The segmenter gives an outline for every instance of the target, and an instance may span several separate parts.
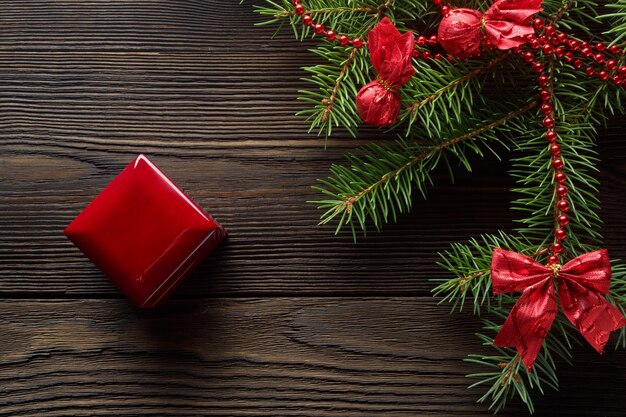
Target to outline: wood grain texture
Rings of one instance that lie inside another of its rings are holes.
[[[145,415],[158,416],[395,416],[490,416],[483,406],[474,403],[479,390],[468,390],[464,374],[477,369],[460,361],[470,348],[480,352],[478,340],[472,336],[477,321],[448,316],[446,306],[436,306],[430,298],[272,298],[175,302],[158,311],[138,311],[122,300],[56,301],[6,301],[0,304],[0,378],[1,382],[0,416],[44,415],[49,416]],[[550,402],[540,399],[538,416],[618,416],[626,406],[626,398],[619,393],[626,383],[626,353],[608,353],[601,359],[588,347],[577,350],[575,373],[564,364],[561,391],[550,393]],[[504,416],[526,416],[525,408],[514,402]],[[606,390],[608,379],[614,388]]]
[[[437,306],[428,296],[432,279],[446,276],[435,264],[438,253],[452,242],[514,226],[506,165],[493,159],[476,160],[472,176],[459,171],[453,186],[443,173],[436,174],[437,186],[427,202],[417,201],[414,212],[355,245],[348,234],[332,237],[333,228],[315,226],[320,213],[308,201],[320,196],[309,188],[347,151],[369,141],[391,137],[366,128],[357,141],[339,132],[324,151],[322,140],[307,132],[303,120],[292,115],[300,108],[296,90],[306,87],[300,67],[317,61],[286,32],[272,41],[270,28],[253,26],[261,19],[252,12],[253,2],[206,0],[45,0],[6,0],[0,15],[0,416],[87,416],[110,415],[187,416],[475,416],[490,415],[483,405],[475,405],[480,391],[468,390],[465,374],[476,369],[460,361],[469,353],[479,351],[476,319],[449,315],[447,306]],[[168,305],[157,311],[137,311],[103,276],[62,234],[63,229],[137,153],[145,153],[202,206],[229,229],[230,239],[192,275]],[[538,416],[623,416],[625,352],[597,355],[585,346],[576,349],[576,368],[561,365],[561,391],[537,398]],[[625,118],[614,119],[600,135],[602,196],[606,243],[614,258],[626,258],[626,199]],[[519,403],[513,403],[504,416],[528,415]]]

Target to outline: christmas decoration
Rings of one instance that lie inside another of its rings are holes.
[[[478,379],[471,387],[486,387],[480,401],[490,401],[493,412],[502,410],[510,398],[517,396],[533,412],[532,390],[544,393],[544,387],[558,388],[555,357],[570,363],[570,338],[582,336],[599,352],[603,351],[611,333],[616,332],[616,347],[626,347],[626,266],[609,260],[606,250],[598,250],[601,243],[597,180],[593,175],[599,165],[595,145],[595,126],[613,113],[624,113],[624,85],[626,78],[626,2],[620,0],[600,7],[591,1],[531,0],[465,1],[461,7],[435,0],[430,4],[413,0],[361,1],[284,0],[257,7],[270,23],[290,22],[297,38],[319,37],[320,43],[313,51],[327,62],[306,69],[317,91],[303,91],[303,99],[313,106],[298,113],[327,138],[338,125],[354,136],[362,123],[380,126],[391,124],[401,137],[393,145],[375,144],[360,149],[361,155],[347,155],[348,165],[332,165],[330,177],[320,181],[322,223],[337,222],[337,232],[348,226],[356,239],[358,229],[366,230],[371,224],[378,229],[412,207],[415,189],[424,199],[433,180],[430,174],[442,164],[452,173],[455,163],[471,170],[471,155],[513,148],[511,173],[518,181],[513,207],[523,215],[514,234],[502,232],[455,244],[442,255],[441,264],[454,278],[439,281],[433,293],[459,311],[468,301],[485,326],[479,340],[497,351],[493,354],[470,354],[467,361],[487,367],[485,371],[470,376]],[[412,46],[412,68],[408,68],[408,46]],[[383,65],[394,63],[395,75]]]
[[[484,14],[478,10],[463,8],[455,8],[446,13],[439,25],[438,32],[438,38],[443,48],[452,55],[463,58],[479,55],[484,45],[488,44],[502,50],[513,48],[528,42],[527,36],[535,34],[529,23],[533,15],[541,11],[541,0],[498,0]]]
[[[226,236],[225,230],[189,198],[154,165],[143,155],[138,155],[67,227],[64,234],[97,266],[139,307],[148,308],[160,305],[183,281],[208,254],[214,250]]]
[[[493,257],[491,275],[495,294],[524,290],[522,297],[518,300],[493,343],[500,347],[515,346],[525,364],[530,370],[557,313],[557,305],[553,279],[558,281],[558,292],[562,308],[567,317],[587,340],[601,354],[611,332],[626,325],[626,317],[603,297],[610,289],[611,269],[607,251],[601,250],[583,254],[562,266],[555,263],[545,266],[524,255],[496,248]]]
[[[356,96],[357,111],[366,123],[378,126],[393,124],[396,120],[400,109],[400,96],[396,90],[406,83],[415,73],[411,62],[414,45],[414,36],[409,31],[402,36],[388,18],[384,18],[368,35],[368,46],[373,66],[378,74],[378,78],[364,86]]]

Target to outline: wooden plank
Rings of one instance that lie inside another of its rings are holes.
[[[371,416],[490,416],[484,406],[474,404],[481,390],[467,390],[464,374],[477,368],[460,360],[471,352],[480,352],[479,342],[472,334],[477,328],[477,320],[448,315],[446,306],[436,306],[431,299],[413,298],[284,298],[276,299],[214,299],[172,303],[157,311],[138,311],[122,300],[46,301],[3,300],[0,304],[0,386],[0,415],[77,416],[122,415],[181,416]],[[576,350],[575,371],[562,364],[562,389],[538,400],[538,416],[617,416],[626,408],[626,397],[620,394],[626,385],[626,352],[609,352],[601,358],[586,346]],[[513,403],[504,416],[526,415],[522,405]]]

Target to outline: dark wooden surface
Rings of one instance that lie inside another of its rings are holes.
[[[287,33],[271,41],[271,29],[253,26],[259,19],[248,2],[208,0],[98,1],[14,1],[3,1],[0,19],[0,416],[79,416],[114,415],[184,416],[488,416],[485,406],[474,404],[481,390],[467,390],[464,375],[477,369],[461,360],[469,353],[482,351],[474,335],[478,321],[463,315],[451,316],[429,296],[431,279],[446,276],[435,264],[437,251],[446,249],[449,242],[513,226],[506,167],[494,160],[476,161],[476,173],[460,177],[454,187],[443,177],[427,202],[417,202],[414,213],[353,246],[350,235],[332,236],[332,227],[316,227],[319,212],[305,201],[318,197],[309,188],[346,151],[380,135],[364,129],[360,142],[339,133],[327,149],[293,113],[299,108],[295,91],[303,87],[301,66],[315,62],[304,45],[291,41]],[[227,227],[232,237],[198,269],[164,308],[142,312],[131,306],[90,262],[61,234],[64,226],[139,152],[146,153],[193,198]],[[626,416],[626,353],[609,352],[601,358],[585,346],[575,349],[575,368],[561,364],[561,390],[537,399],[537,415]],[[626,258],[624,118],[615,120],[600,134],[602,195],[606,242],[614,257]],[[523,406],[514,401],[503,416],[527,415]]]

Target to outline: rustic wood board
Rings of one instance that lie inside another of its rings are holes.
[[[0,415],[67,415],[356,416],[489,415],[484,406],[474,404],[480,391],[467,389],[465,374],[476,369],[461,361],[469,352],[479,352],[477,320],[449,315],[446,306],[437,307],[428,295],[434,284],[429,280],[446,276],[434,263],[451,242],[514,226],[506,165],[494,159],[477,160],[472,176],[459,171],[454,186],[442,172],[427,202],[417,200],[414,212],[355,245],[348,233],[333,237],[333,228],[316,226],[319,213],[309,201],[320,196],[309,187],[326,174],[331,163],[342,163],[342,154],[365,142],[391,137],[365,128],[359,141],[339,132],[326,148],[294,114],[299,108],[296,91],[306,86],[300,67],[317,61],[286,32],[271,41],[271,28],[253,26],[261,19],[252,12],[252,2],[206,0],[94,1],[8,1],[3,2],[0,18],[0,374]],[[229,229],[230,239],[191,276],[168,306],[152,313],[136,310],[62,234],[63,227],[138,153],[146,153],[189,194]],[[538,415],[612,416],[624,414],[624,353],[607,353],[602,359],[585,347],[576,350],[576,367],[561,366],[562,391],[537,400]],[[614,258],[626,258],[625,218],[626,150],[623,139],[624,118],[612,120],[600,136],[602,196],[606,243]],[[524,407],[515,402],[504,415],[526,415]]]
[[[1,382],[0,415],[64,415],[291,416],[358,416],[487,415],[483,406],[474,404],[478,392],[466,388],[468,381],[463,375],[477,369],[461,361],[470,349],[480,351],[471,333],[477,329],[476,321],[458,316],[450,317],[445,306],[438,306],[429,298],[340,298],[312,298],[217,299],[174,302],[158,311],[138,311],[123,300],[32,301],[28,300],[6,301],[0,304],[0,378]],[[586,346],[577,351],[575,371],[564,364],[562,390],[539,400],[540,415],[555,415],[562,410],[569,416],[619,415],[626,405],[626,397],[618,393],[626,382],[626,352],[608,353],[601,359]],[[513,407],[508,415],[526,415]],[[606,380],[615,388],[608,392]]]

